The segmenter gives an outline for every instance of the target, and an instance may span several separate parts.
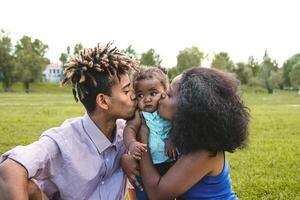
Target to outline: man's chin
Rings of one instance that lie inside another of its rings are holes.
[[[124,117],[125,120],[129,120],[133,119],[135,115],[135,111],[133,112],[129,115],[127,116],[129,117]]]

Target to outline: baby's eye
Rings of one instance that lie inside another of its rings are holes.
[[[151,92],[150,95],[152,96],[156,96],[157,94],[157,92]]]
[[[137,98],[140,99],[141,99],[145,96],[142,94],[137,94]]]

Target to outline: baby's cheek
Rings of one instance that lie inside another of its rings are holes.
[[[142,101],[138,101],[138,107],[139,109],[143,109],[143,105]]]

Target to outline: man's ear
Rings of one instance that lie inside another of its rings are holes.
[[[109,106],[109,100],[108,96],[102,93],[99,93],[96,97],[96,103],[100,108],[104,110],[108,110]]]

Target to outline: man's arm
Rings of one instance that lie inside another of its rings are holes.
[[[36,177],[38,170],[40,175],[41,174],[45,177],[49,174],[56,174],[50,169],[46,167],[60,152],[57,145],[55,141],[49,137],[43,135],[39,140],[33,143],[26,146],[19,146],[5,153],[0,158],[0,178],[0,194],[1,200],[11,199],[22,200],[28,200],[28,196],[30,196],[30,184],[28,185],[29,180],[28,179],[32,177],[39,178]]]
[[[28,190],[27,192],[28,184],[28,175],[27,171],[23,166],[11,159],[7,159],[2,163],[0,165],[0,192],[1,200],[28,200]]]

